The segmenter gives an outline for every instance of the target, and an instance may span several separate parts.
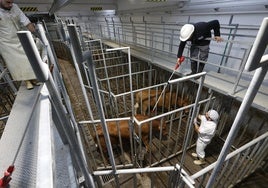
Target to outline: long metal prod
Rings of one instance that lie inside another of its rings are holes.
[[[185,59],[186,58],[182,56],[179,61],[180,62],[176,64],[174,69],[172,73],[164,87],[161,93],[158,98],[158,99],[155,104],[152,111],[154,111],[160,99],[166,88],[169,83],[169,82],[177,69],[179,68],[181,64]]]

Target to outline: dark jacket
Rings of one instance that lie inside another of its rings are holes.
[[[210,40],[204,40],[207,38],[211,38],[211,30],[214,30],[214,36],[220,36],[220,25],[218,20],[211,20],[213,21],[205,22],[200,22],[193,24],[194,26],[194,31],[191,37],[186,41],[181,41],[178,50],[177,57],[179,58],[181,57],[187,41],[191,41],[192,46],[193,45],[202,46],[208,45],[210,44]]]

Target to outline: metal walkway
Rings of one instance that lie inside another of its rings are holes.
[[[22,84],[19,89],[18,93],[8,120],[1,138],[0,147],[1,152],[0,159],[0,171],[5,172],[9,165],[15,165],[15,170],[12,175],[11,187],[53,187],[52,183],[54,178],[52,173],[54,168],[55,175],[57,179],[55,187],[67,186],[74,187],[74,173],[68,166],[72,165],[71,157],[69,151],[69,147],[63,144],[55,127],[52,122],[50,114],[51,114],[50,104],[45,86],[36,87],[32,90],[27,90],[24,84]]]

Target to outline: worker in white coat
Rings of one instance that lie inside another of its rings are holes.
[[[205,150],[206,146],[210,143],[215,134],[217,126],[218,118],[219,120],[219,115],[217,111],[212,109],[211,109],[203,115],[198,115],[198,117],[194,119],[194,128],[195,130],[198,134],[198,138],[196,144],[196,153],[192,153],[192,156],[196,158],[198,159],[193,161],[197,165],[201,165],[205,164]]]
[[[12,77],[16,81],[25,81],[27,89],[32,89],[34,85],[39,85],[30,63],[26,55],[17,35],[17,32],[21,30],[26,30],[26,28],[31,32],[36,33],[34,24],[30,22],[28,18],[21,10],[17,5],[13,3],[13,0],[0,0],[0,52]]]

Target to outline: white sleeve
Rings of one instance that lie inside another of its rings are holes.
[[[30,22],[31,23],[27,16],[24,14],[18,6],[17,4],[13,4],[13,7],[17,15],[18,13],[19,16],[20,22],[23,26],[27,26]]]

